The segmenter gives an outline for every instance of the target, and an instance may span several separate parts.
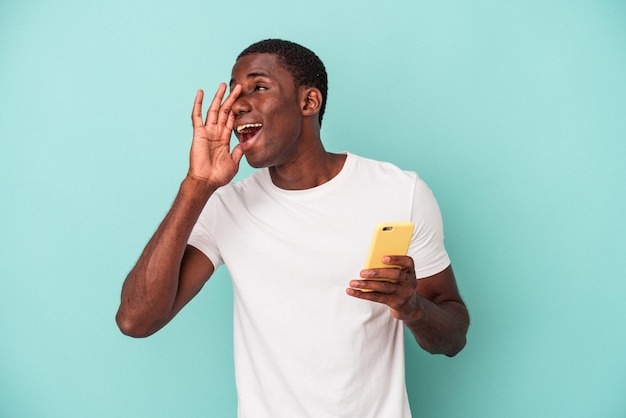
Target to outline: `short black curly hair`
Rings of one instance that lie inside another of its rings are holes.
[[[242,51],[237,58],[237,60],[245,56],[258,53],[267,53],[276,55],[279,61],[292,75],[297,87],[303,86],[312,87],[319,89],[322,95],[322,102],[319,114],[319,122],[321,127],[322,120],[326,105],[328,88],[328,80],[326,70],[324,65],[320,58],[312,51],[294,42],[278,39],[267,39],[254,43]]]

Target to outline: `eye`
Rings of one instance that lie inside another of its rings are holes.
[[[255,85],[254,90],[255,91],[264,91],[268,89],[266,86],[262,85]]]

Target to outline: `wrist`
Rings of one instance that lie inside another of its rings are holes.
[[[206,200],[221,186],[216,185],[205,179],[197,177],[188,174],[183,180],[180,187],[180,191],[185,195],[203,198]]]
[[[423,311],[419,300],[419,296],[416,292],[414,296],[410,301],[406,310],[404,313],[402,320],[408,325],[420,321],[423,315]]]

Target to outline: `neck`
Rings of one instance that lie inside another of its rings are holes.
[[[343,154],[335,154],[327,152],[319,140],[318,145],[300,154],[301,156],[298,160],[291,163],[278,166],[270,167],[269,171],[272,181],[277,187],[287,190],[303,190],[312,188],[318,186],[327,182],[336,176],[341,170],[347,156]]]

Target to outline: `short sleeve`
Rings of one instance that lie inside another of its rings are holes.
[[[216,200],[214,195],[207,203],[193,229],[188,240],[188,244],[196,248],[206,255],[215,267],[216,268],[223,263],[223,261],[214,234],[215,226]]]
[[[444,236],[442,216],[436,200],[432,192],[423,180],[416,176],[411,215],[415,227],[409,251],[409,255],[413,258],[415,265],[416,278],[422,278],[429,277],[442,271],[450,265],[450,260],[444,245]]]

